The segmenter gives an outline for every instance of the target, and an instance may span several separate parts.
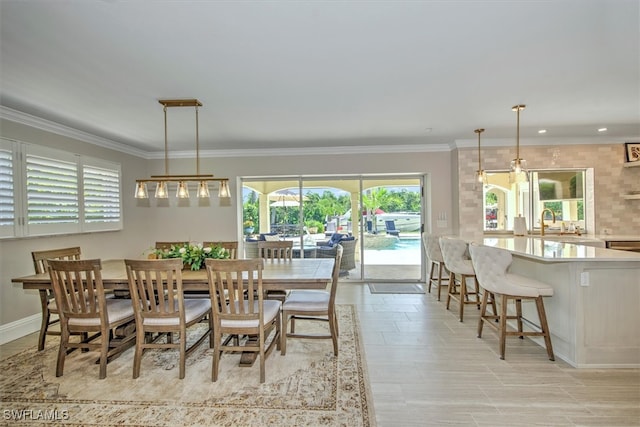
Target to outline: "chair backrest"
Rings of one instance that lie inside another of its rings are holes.
[[[81,255],[81,251],[80,247],[70,247],[66,248],[38,251],[31,252],[35,274],[42,274],[48,272],[47,267],[48,265],[47,260],[51,259],[64,260],[79,260]]]
[[[446,237],[440,237],[439,241],[442,254],[445,265],[449,271],[459,272],[460,271],[467,270],[471,265],[468,255],[468,247],[467,242],[461,239]]]
[[[329,308],[331,309],[334,304],[337,290],[338,286],[339,276],[340,275],[343,252],[344,251],[343,247],[339,244],[336,249],[335,261],[332,273],[332,280],[330,292]]]
[[[156,241],[155,244],[155,249],[164,250],[170,250],[172,246],[183,246],[188,244],[188,241]]]
[[[262,258],[275,260],[276,259],[282,259],[291,260],[293,256],[293,241],[283,241],[258,241],[258,257]]]
[[[511,289],[505,277],[508,269],[512,261],[512,255],[509,251],[499,248],[470,244],[469,250],[474,268],[479,284],[485,289],[491,292],[500,293],[498,294],[517,292],[515,288]]]
[[[424,244],[426,253],[429,260],[437,262],[444,262],[444,260],[440,246],[439,237],[435,235],[431,234],[424,234],[423,239]]]
[[[251,258],[253,259],[230,260],[206,259],[205,263],[209,285],[214,322],[219,325],[222,320],[238,321],[243,320],[258,320],[254,326],[263,325],[263,294],[262,273],[265,261],[261,258]],[[246,288],[244,284],[246,279]]]
[[[385,220],[385,227],[387,231],[397,231],[396,227],[395,226],[395,221],[391,220]]]
[[[182,273],[183,263],[182,259],[174,259],[150,260],[137,260],[125,259],[125,263],[129,285],[129,289],[137,321],[145,322],[146,319],[155,319],[151,322],[160,322],[164,324],[175,322],[175,319],[179,319],[180,324],[184,324],[184,301],[182,279]]]
[[[106,324],[108,320],[107,316],[105,294],[101,274],[101,263],[100,259],[76,260],[60,260],[48,259],[48,269],[50,276],[58,310],[62,318],[72,319],[99,319],[101,323]],[[92,326],[100,326],[95,320]]]
[[[203,247],[220,247],[228,251],[230,255],[230,259],[238,259],[238,241],[222,241],[218,242],[208,241],[203,241]]]

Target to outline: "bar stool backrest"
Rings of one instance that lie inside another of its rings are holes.
[[[521,291],[519,286],[511,284],[507,277],[507,272],[512,260],[512,256],[510,252],[503,249],[486,246],[471,244],[469,250],[477,279],[482,287],[488,291],[500,294],[518,295]]]
[[[423,238],[426,252],[429,260],[437,262],[444,262],[444,260],[441,249],[438,236],[431,234],[425,234]]]

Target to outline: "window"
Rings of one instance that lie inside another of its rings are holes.
[[[122,229],[120,165],[113,163],[48,148],[2,140],[0,146],[0,237],[21,237],[60,234]],[[20,162],[16,158],[25,160]],[[18,184],[24,182],[23,186]]]
[[[2,144],[0,147],[0,237],[11,236],[15,234],[15,213],[13,166],[14,154],[12,148],[9,144]]]
[[[484,231],[508,231],[513,230],[513,218],[521,215],[526,218],[529,231],[539,232],[541,215],[544,209],[550,209],[554,212],[556,219],[556,224],[551,223],[551,216],[545,218],[545,225],[549,225],[550,231],[560,231],[562,222],[568,227],[572,224],[579,226],[584,230],[592,229],[593,215],[593,207],[586,206],[588,188],[593,188],[593,172],[588,170],[559,169],[561,170],[541,170],[529,172],[529,182],[516,184],[509,183],[509,173],[500,171],[488,172],[488,183],[484,188]]]

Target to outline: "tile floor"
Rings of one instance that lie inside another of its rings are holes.
[[[507,341],[506,360],[500,360],[497,354],[498,343],[494,333],[486,328],[482,339],[476,338],[477,312],[471,305],[466,308],[464,324],[459,322],[452,302],[452,311],[446,311],[444,301],[438,302],[433,294],[371,294],[367,285],[344,281],[339,289],[337,303],[355,304],[358,308],[377,420],[379,427],[407,426],[640,426],[640,369],[575,369],[558,359],[554,363],[548,360],[544,349],[531,341],[512,338]],[[26,347],[36,345],[37,335],[33,334],[0,347],[0,358],[4,358]]]

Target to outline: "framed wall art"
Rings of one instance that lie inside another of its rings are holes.
[[[625,162],[640,162],[640,142],[632,142],[628,143],[625,143]]]

